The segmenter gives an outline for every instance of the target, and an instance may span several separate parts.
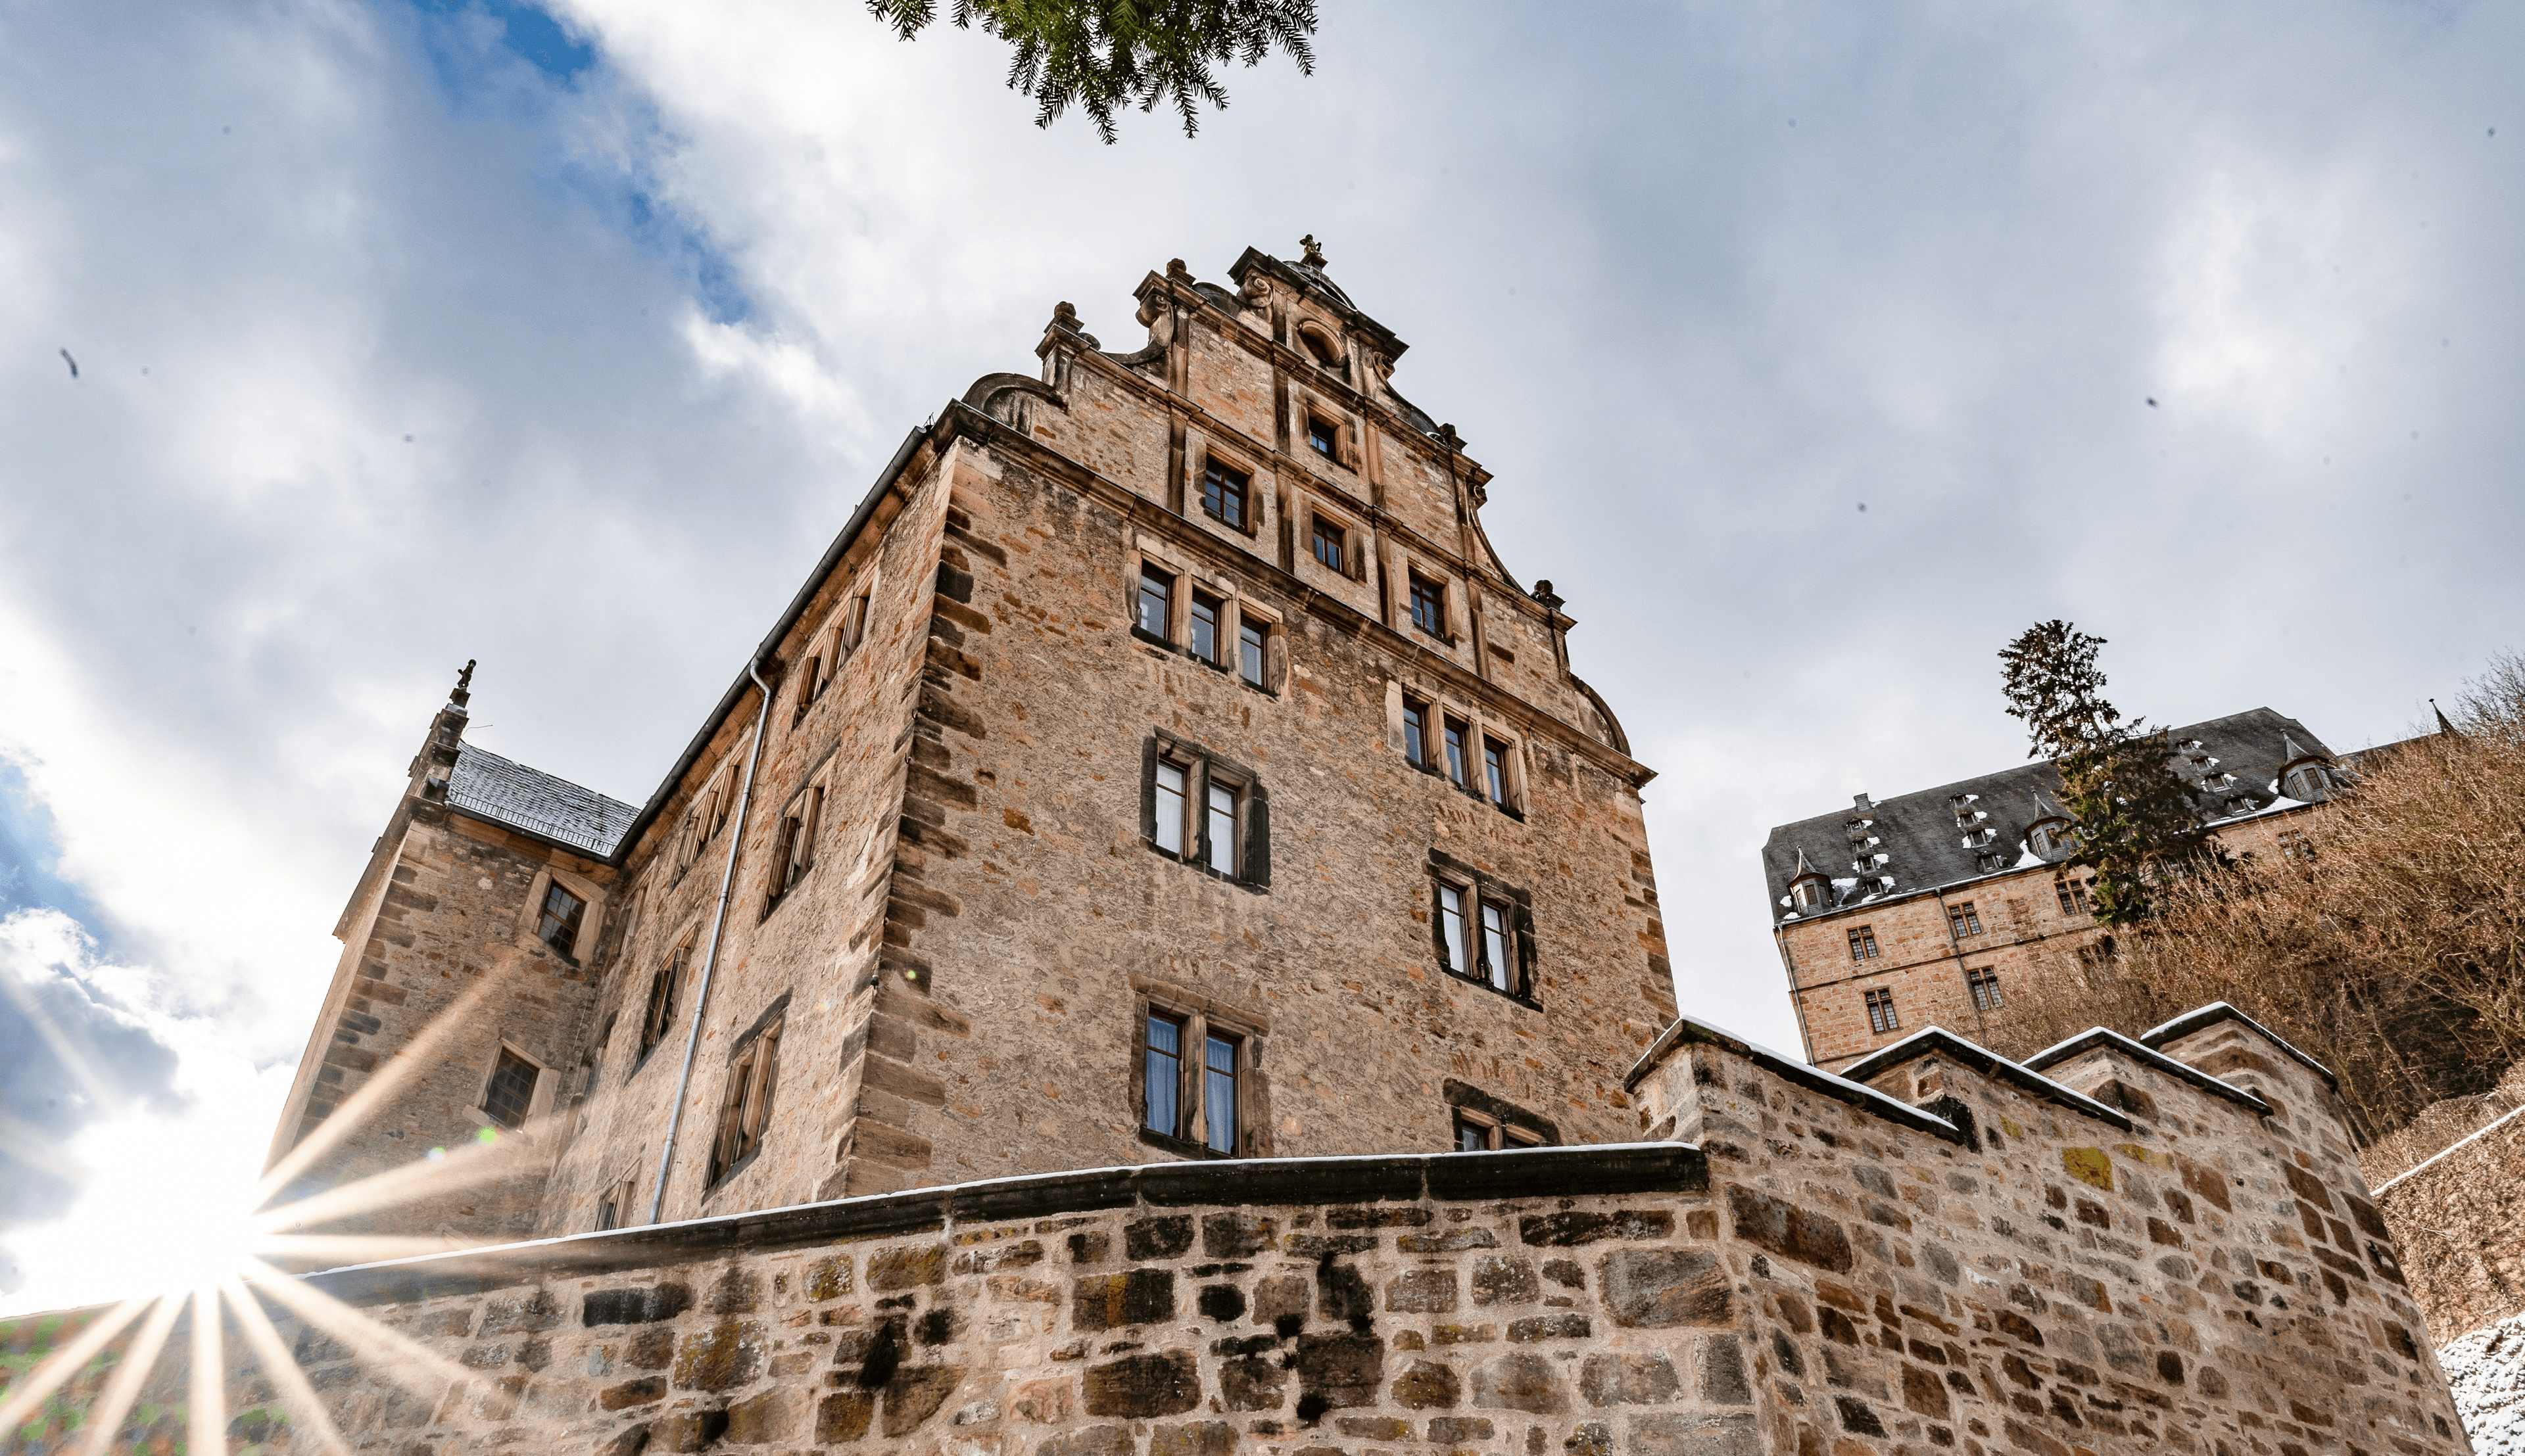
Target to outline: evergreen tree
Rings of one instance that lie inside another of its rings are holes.
[[[1274,48],[1288,53],[1303,73],[1312,74],[1315,0],[955,0],[951,20],[961,29],[974,25],[1015,47],[1007,84],[1037,100],[1039,126],[1048,126],[1074,104],[1086,111],[1107,144],[1115,141],[1114,113],[1134,103],[1145,113],[1169,100],[1188,135],[1195,134],[1200,104],[1225,109],[1228,98],[1211,69],[1237,59],[1252,68]],[[866,0],[870,12],[909,41],[936,19],[937,0]]]
[[[2094,898],[2098,920],[2113,925],[2133,925],[2154,913],[2157,892],[2172,878],[2228,862],[2205,828],[2198,795],[2175,771],[2170,732],[2122,717],[2101,693],[2106,681],[2096,660],[2104,641],[2056,618],[2028,629],[2000,654],[2008,713],[2027,722],[2032,744],[2029,757],[2053,757],[2063,782],[2063,809],[2077,821],[2076,848],[2068,862],[2095,870]]]

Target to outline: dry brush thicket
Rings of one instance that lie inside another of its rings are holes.
[[[2460,735],[2429,735],[2364,760],[2356,784],[2305,824],[2310,855],[2259,857],[2172,887],[2160,917],[2121,936],[2116,957],[2092,969],[2068,959],[2017,994],[1993,1039],[2003,1052],[2020,1056],[2094,1025],[2134,1034],[2205,1001],[2225,999],[2253,1015],[2337,1071],[2360,1141],[2397,1167],[2408,1165],[2486,1121],[2487,1093],[2525,1053],[2525,658],[2503,655],[2451,714]],[[2426,1108],[2457,1096],[2466,1099],[2414,1125]]]

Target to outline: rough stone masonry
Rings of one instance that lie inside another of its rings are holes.
[[[2385,1232],[2367,1200],[2322,1071],[2238,1013],[2217,1006],[2142,1043],[2100,1032],[2020,1066],[1937,1031],[1872,1057],[1862,1086],[1784,1060],[1686,1018],[1629,1075],[1656,1141],[1532,1150],[1163,1164],[991,1181],[333,1271],[304,1282],[342,1303],[311,1325],[271,1304],[322,1413],[246,1359],[224,1371],[234,1436],[289,1453],[325,1448],[327,1426],[354,1449],[412,1456],[510,1448],[605,1454],[893,1450],[953,1456],[1163,1456],[1248,1451],[1324,1456],[1429,1450],[1598,1456],[1862,1456],[1910,1451],[2421,1456],[2469,1450]],[[172,1352],[120,1442],[180,1435],[188,1372]],[[64,1449],[84,1435],[53,1421],[0,1436],[0,1456]],[[9,1332],[17,1370],[67,1328]]]

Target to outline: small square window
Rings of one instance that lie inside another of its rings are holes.
[[[1415,573],[1410,576],[1410,607],[1412,624],[1425,634],[1443,639],[1447,637],[1444,584]]]
[[[1307,434],[1310,446],[1327,459],[1338,460],[1339,429],[1336,425],[1317,415],[1311,414],[1308,419]]]
[[[1311,519],[1310,551],[1318,562],[1335,571],[1346,571],[1346,529],[1337,523],[1317,514]]]
[[[1899,1024],[1891,990],[1869,990],[1864,993],[1864,1002],[1872,1032],[1880,1035],[1899,1030]]]
[[[1248,499],[1250,476],[1213,459],[1206,465],[1203,482],[1202,502],[1205,512],[1239,530],[1248,529]]]
[[[513,1131],[522,1128],[531,1109],[539,1068],[503,1044],[485,1093],[483,1111],[499,1127]]]
[[[1190,612],[1190,652],[1199,659],[1216,665],[1219,661],[1218,627],[1223,602],[1197,591],[1192,594]]]
[[[1257,688],[1264,687],[1266,635],[1262,627],[1251,621],[1239,620],[1239,669],[1242,680]]]
[[[1996,971],[1985,968],[1975,968],[1967,972],[1967,981],[1974,1008],[1987,1012],[2001,1009],[2002,1001]]]
[[[555,880],[549,884],[538,926],[538,937],[557,952],[568,958],[572,954],[587,902]]]
[[[1469,1117],[1459,1111],[1454,1119],[1456,1148],[1460,1151],[1478,1151],[1490,1149],[1493,1144],[1491,1140],[1497,1130],[1495,1126]]]
[[[1416,767],[1427,768],[1432,766],[1429,754],[1427,720],[1428,709],[1422,704],[1406,699],[1404,709],[1404,742],[1407,760]]]
[[[1878,953],[1877,944],[1870,926],[1859,926],[1847,932],[1852,958],[1856,961],[1876,957]]]
[[[1952,931],[1957,938],[1979,936],[1983,932],[1974,903],[1968,901],[1950,906],[1949,913]]]
[[[1137,603],[1137,626],[1142,632],[1167,641],[1174,581],[1172,575],[1144,564],[1141,572]]]

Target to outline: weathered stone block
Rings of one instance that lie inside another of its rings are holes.
[[[1675,1399],[1681,1388],[1672,1361],[1662,1354],[1602,1354],[1586,1355],[1581,1367],[1579,1391],[1590,1405],[1662,1404]]]
[[[1727,1274],[1713,1251],[1698,1248],[1672,1249],[1618,1249],[1607,1254],[1600,1267],[1599,1297],[1617,1325],[1633,1328],[1663,1328],[1721,1325],[1732,1319],[1733,1301]]]
[[[1200,1404],[1201,1388],[1197,1357],[1187,1350],[1130,1356],[1088,1368],[1083,1379],[1084,1408],[1088,1415],[1149,1417],[1182,1414]]]

